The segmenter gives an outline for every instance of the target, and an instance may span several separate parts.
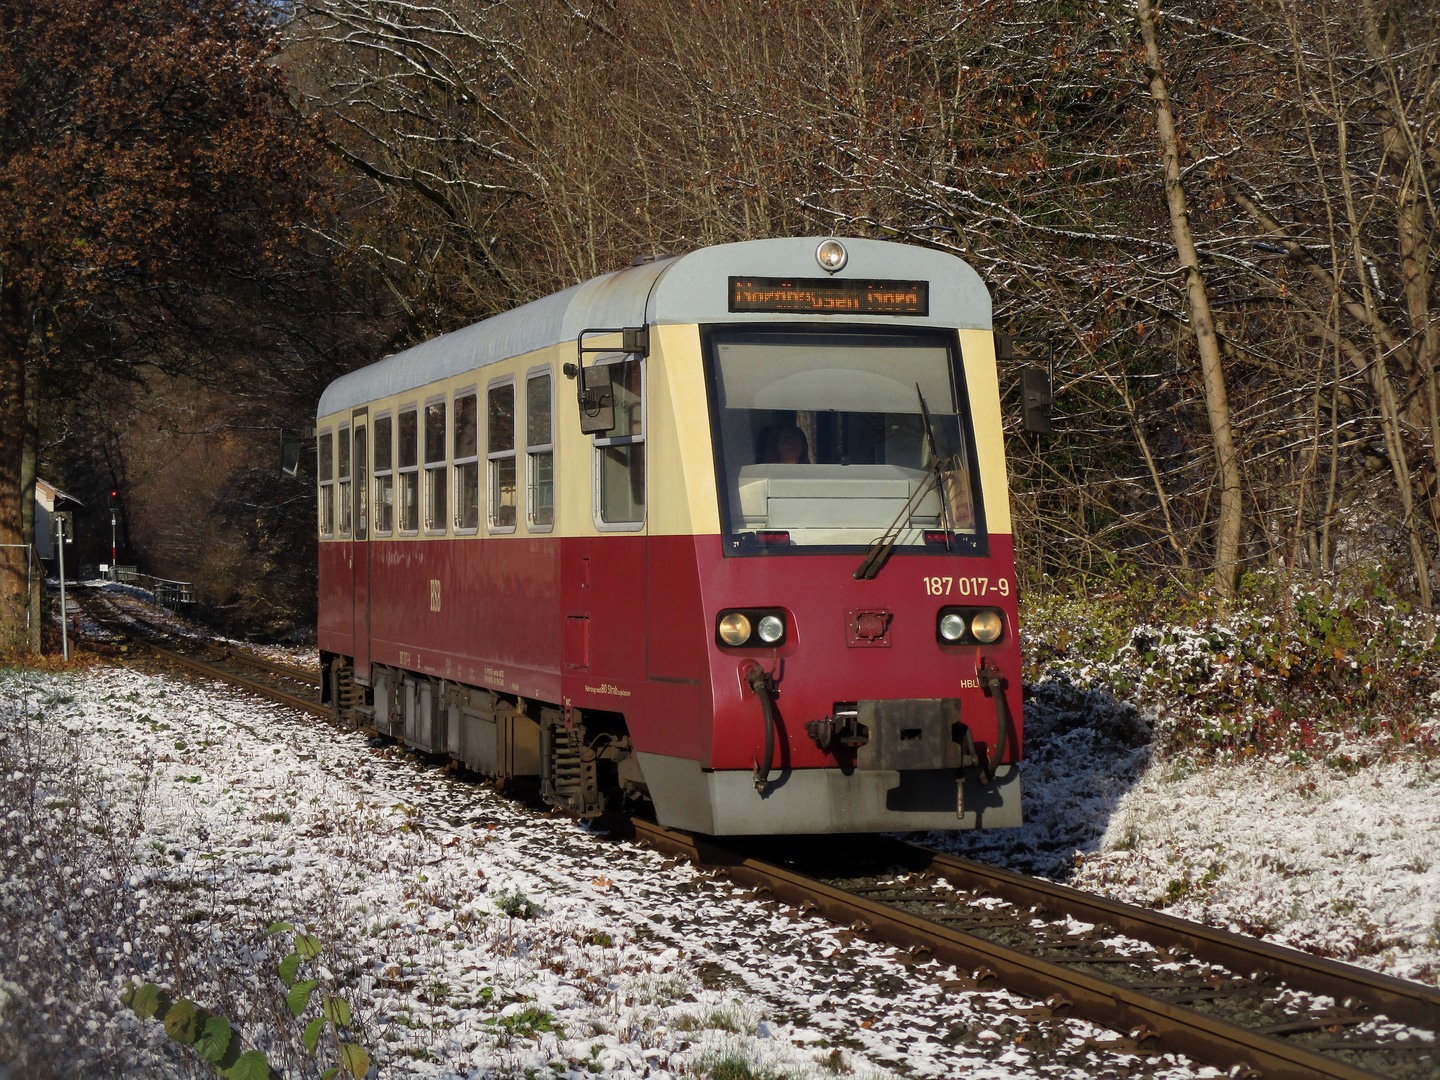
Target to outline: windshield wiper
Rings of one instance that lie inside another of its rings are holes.
[[[860,565],[852,575],[857,580],[870,580],[876,577],[887,561],[903,527],[902,520],[907,526],[914,507],[937,485],[933,473],[906,501],[894,520],[884,533],[872,543]]]
[[[953,524],[951,518],[949,500],[941,470],[953,471],[953,465],[949,464],[950,459],[944,459],[947,463],[943,467],[927,404],[918,382],[916,388],[927,438],[931,454],[931,473],[940,503],[940,519],[944,530],[947,552],[952,549]]]
[[[945,459],[947,464],[942,466],[927,404],[918,382],[916,388],[931,455],[930,474],[926,481],[908,498],[894,520],[884,533],[874,541],[852,576],[857,580],[873,580],[888,561],[902,528],[902,519],[908,527],[910,517],[919,503],[931,490],[935,490],[939,499],[941,523],[944,528],[947,551],[951,550],[953,532],[950,511],[941,468],[951,471],[950,459]]]

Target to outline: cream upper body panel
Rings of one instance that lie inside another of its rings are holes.
[[[362,407],[370,419],[416,407],[423,414],[427,400],[447,401],[447,463],[453,456],[455,394],[472,389],[479,397],[480,534],[530,535],[525,509],[525,389],[527,376],[539,368],[551,373],[555,521],[546,536],[597,536],[616,530],[596,524],[594,442],[581,432],[575,381],[563,375],[563,366],[576,360],[576,337],[587,328],[649,325],[651,332],[643,410],[646,505],[644,523],[622,530],[663,535],[716,534],[721,528],[700,326],[718,323],[795,323],[803,318],[792,314],[728,312],[729,278],[740,274],[821,278],[814,256],[819,238],[789,238],[724,245],[638,266],[593,280],[394,355],[338,379],[325,390],[318,410],[316,431],[338,433]],[[958,331],[980,469],[987,530],[999,534],[1011,531],[989,295],[976,273],[963,261],[941,252],[872,240],[849,239],[849,263],[835,278],[926,280],[930,286],[930,316],[848,315],[830,321],[867,325],[949,327]],[[520,508],[513,528],[492,530],[488,513],[486,389],[507,378],[516,382],[515,422]],[[380,534],[395,539],[474,535],[477,529],[457,530],[452,517],[443,530]],[[586,344],[607,344],[600,336]]]
[[[961,328],[959,332],[961,351],[979,467],[987,532],[1009,535],[1012,531],[1003,437],[999,387],[993,335],[990,331]]]
[[[673,325],[656,327],[652,340],[652,363],[650,373],[649,433],[650,449],[651,532],[658,535],[717,534],[720,530],[718,491],[715,481],[708,403],[698,326]]]

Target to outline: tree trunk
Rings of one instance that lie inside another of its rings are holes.
[[[26,419],[21,462],[21,505],[23,542],[27,545],[26,554],[29,559],[27,569],[31,576],[27,606],[30,652],[37,656],[41,654],[41,614],[40,599],[43,589],[42,573],[35,550],[35,489],[38,472],[39,415],[39,398],[38,382],[33,367],[26,367],[24,385],[24,403]]]
[[[1175,247],[1185,274],[1190,317],[1200,357],[1208,415],[1217,462],[1220,500],[1216,529],[1215,582],[1222,596],[1233,597],[1237,587],[1239,546],[1243,521],[1241,468],[1234,441],[1219,345],[1189,221],[1187,201],[1181,180],[1180,148],[1158,50],[1151,0],[1137,0],[1137,12],[1146,49],[1151,94],[1155,103],[1158,132],[1164,154],[1166,196]]]
[[[22,507],[22,460],[26,423],[25,392],[24,335],[16,316],[19,303],[15,287],[7,284],[4,313],[0,313],[0,546],[0,618],[0,648],[15,648],[25,644],[26,609],[29,601],[26,577],[26,554]]]

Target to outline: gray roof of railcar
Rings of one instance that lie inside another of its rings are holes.
[[[331,382],[320,399],[316,417],[322,417],[563,342],[574,341],[581,330],[591,328],[690,323],[796,321],[795,314],[730,314],[728,310],[728,276],[825,277],[814,258],[821,237],[758,240],[710,247],[605,275],[389,356]],[[850,260],[834,278],[929,280],[931,316],[927,319],[898,316],[845,316],[845,322],[892,324],[920,323],[989,330],[991,326],[991,296],[976,272],[961,259],[930,249],[859,238],[844,238]]]

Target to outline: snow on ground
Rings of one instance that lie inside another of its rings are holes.
[[[310,975],[354,1004],[357,1036],[387,1077],[614,1077],[817,1078],[831,1075],[949,1077],[1214,1076],[1169,1057],[1146,1063],[1088,1049],[1086,1040],[1111,1036],[1082,1022],[1022,1019],[1009,993],[946,992],[938,984],[959,974],[932,964],[909,968],[892,952],[817,920],[747,897],[725,880],[594,835],[406,757],[230,690],[119,668],[96,667],[79,676],[0,672],[0,817],[0,1062],[11,1062],[10,1078],[55,1075],[203,1076],[194,1059],[117,1004],[117,995],[132,979],[151,980],[227,1015],[290,1076],[315,1076],[275,971],[295,935],[264,930],[282,919],[309,930],[324,945]]]
[[[389,1076],[707,1076],[767,1080],[834,1075],[1104,1076],[1120,1068],[1083,1044],[1101,1033],[1077,1023],[1032,1022],[1013,1016],[1009,994],[944,994],[937,984],[955,973],[906,967],[886,949],[743,895],[722,880],[603,839],[452,776],[232,691],[111,667],[77,675],[0,675],[0,1080],[43,1074],[35,1062],[83,1063],[93,1074],[203,1075],[158,1029],[117,1006],[117,990],[134,976],[165,984],[231,1016],[293,1076],[319,1075],[300,1045],[274,970],[294,934],[264,934],[280,918],[311,929],[325,944],[321,978],[356,1004],[362,1040]],[[1026,688],[1025,818],[1022,829],[924,836],[932,845],[1431,984],[1440,981],[1440,760],[1375,743],[1320,761],[1208,759],[1184,751],[1156,757],[1153,719],[1095,684],[1053,673]],[[119,589],[112,596],[140,618],[202,633]],[[1152,1076],[1195,1075],[1180,1062],[1129,1063]],[[301,664],[314,653],[275,649],[274,658]]]
[[[1353,775],[1318,764],[1300,767],[1274,762],[1255,762],[1208,770],[1182,758],[1149,771],[1118,805],[1096,854],[1087,856],[1070,883],[1135,903],[1159,905],[1174,914],[1433,985],[1440,982],[1440,760],[1403,760],[1369,766]]]
[[[1149,722],[1134,708],[1097,689],[1082,689],[1054,676],[1027,688],[1023,828],[979,834],[930,834],[924,841],[942,849],[1059,880],[1112,897],[1433,985],[1440,982],[1440,760],[1420,752],[1387,760],[1380,745],[1350,744],[1353,757],[1371,764],[1291,763],[1285,760],[1207,761],[1192,753],[1152,758]]]

